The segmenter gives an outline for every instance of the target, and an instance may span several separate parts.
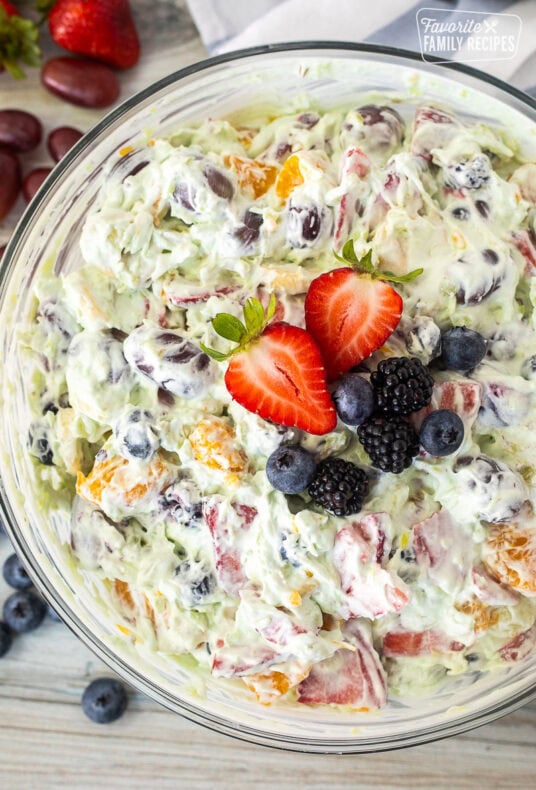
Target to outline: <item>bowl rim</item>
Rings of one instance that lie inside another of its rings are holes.
[[[325,738],[296,737],[291,740],[288,735],[279,735],[236,723],[229,719],[204,710],[185,700],[167,698],[167,693],[145,677],[133,666],[128,666],[80,621],[71,617],[55,597],[55,592],[41,568],[34,568],[26,543],[20,539],[16,522],[3,482],[0,476],[0,513],[13,547],[26,564],[30,575],[43,597],[63,615],[65,624],[93,652],[129,684],[170,710],[213,731],[246,742],[292,752],[324,754],[355,754],[394,750],[427,743],[466,732],[510,713],[536,698],[536,683],[497,705],[487,707],[449,723],[414,730],[410,733],[350,741]],[[14,261],[14,253],[28,225],[40,208],[41,203],[75,158],[110,125],[155,93],[189,76],[204,72],[214,66],[263,55],[287,53],[336,51],[363,54],[384,55],[432,65],[488,83],[536,111],[536,99],[498,78],[466,64],[443,60],[435,57],[424,57],[417,51],[390,46],[344,41],[314,40],[263,45],[228,52],[201,60],[168,74],[134,94],[109,112],[88,131],[53,169],[19,220],[6,247],[0,266],[0,297],[9,280]]]

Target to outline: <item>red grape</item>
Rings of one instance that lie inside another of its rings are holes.
[[[115,73],[108,67],[103,64],[93,61],[68,57],[55,57],[48,60],[43,66],[41,72],[42,83],[48,90],[69,102],[83,107],[96,108],[105,107],[114,103],[118,98],[120,89],[118,80]]]
[[[24,198],[29,203],[43,182],[51,171],[51,168],[36,168],[28,173],[24,178],[22,185],[22,190]]]
[[[50,155],[57,163],[83,135],[83,133],[72,127],[65,126],[57,128],[50,132],[47,139],[47,145]]]
[[[42,136],[42,126],[39,120],[33,115],[25,111],[13,109],[0,110],[0,145],[4,146],[15,152],[26,152],[36,148],[40,141]]]
[[[0,171],[1,175],[0,182],[0,220],[2,220],[9,212],[16,200],[20,191],[21,181],[21,176],[20,165],[16,156],[9,151],[0,149]]]

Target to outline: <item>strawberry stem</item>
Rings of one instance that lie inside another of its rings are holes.
[[[41,59],[41,53],[37,43],[39,35],[38,29],[34,22],[14,14],[8,14],[4,8],[0,5],[0,67],[5,68],[8,73],[16,79],[23,79],[25,74],[19,63],[32,67],[38,66]]]
[[[402,284],[410,282],[423,273],[423,268],[415,269],[403,275],[398,275],[387,270],[380,270],[375,267],[372,261],[372,251],[370,248],[367,252],[361,259],[358,259],[355,251],[353,239],[348,239],[343,246],[341,255],[334,253],[337,260],[350,265],[359,273],[368,275],[372,278],[395,283]]]
[[[50,12],[57,1],[58,0],[36,0],[35,8],[39,12],[40,16],[38,23],[40,27],[48,18]]]
[[[276,306],[276,298],[272,292],[266,311],[258,299],[251,297],[247,299],[243,307],[244,323],[234,316],[227,313],[219,313],[211,321],[213,327],[217,334],[238,344],[236,347],[225,353],[207,347],[203,344],[199,344],[203,351],[217,361],[224,361],[234,354],[245,350],[250,343],[260,336],[274,315]]]

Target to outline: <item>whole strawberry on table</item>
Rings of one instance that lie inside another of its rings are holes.
[[[105,108],[114,103],[120,95],[120,83],[116,72],[134,66],[140,58],[140,42],[127,0],[38,0],[36,10],[40,17],[40,23],[26,16],[27,8],[20,9],[7,0],[0,0],[0,72],[5,72],[2,79],[25,79],[27,68],[41,67],[41,82],[47,90],[70,103],[86,108]],[[27,202],[31,200],[53,168],[45,166],[25,172],[20,157],[36,149],[43,137],[43,128],[39,120],[25,109],[8,108],[0,110],[0,166],[3,178],[0,184],[0,221],[8,215],[21,192]],[[76,128],[61,126],[50,131],[47,140],[48,150],[54,162],[59,161],[83,134]],[[47,27],[52,40],[61,48],[75,55],[55,56],[42,63],[40,41]]]

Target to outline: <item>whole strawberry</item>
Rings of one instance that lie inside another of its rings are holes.
[[[202,350],[218,361],[230,360],[225,376],[225,384],[232,397],[246,409],[277,424],[300,429],[316,435],[322,435],[334,430],[337,420],[335,409],[326,385],[326,375],[318,346],[307,331],[283,322],[270,323],[274,315],[276,304],[273,294],[265,314],[261,303],[255,298],[248,299],[244,306],[244,324],[231,314],[219,313],[212,321],[213,328],[221,336],[239,344],[227,354],[202,346]]]
[[[57,0],[50,11],[48,21],[51,36],[58,45],[69,51],[94,58],[119,69],[126,69],[136,64],[140,55],[140,41],[132,18],[128,0]]]

